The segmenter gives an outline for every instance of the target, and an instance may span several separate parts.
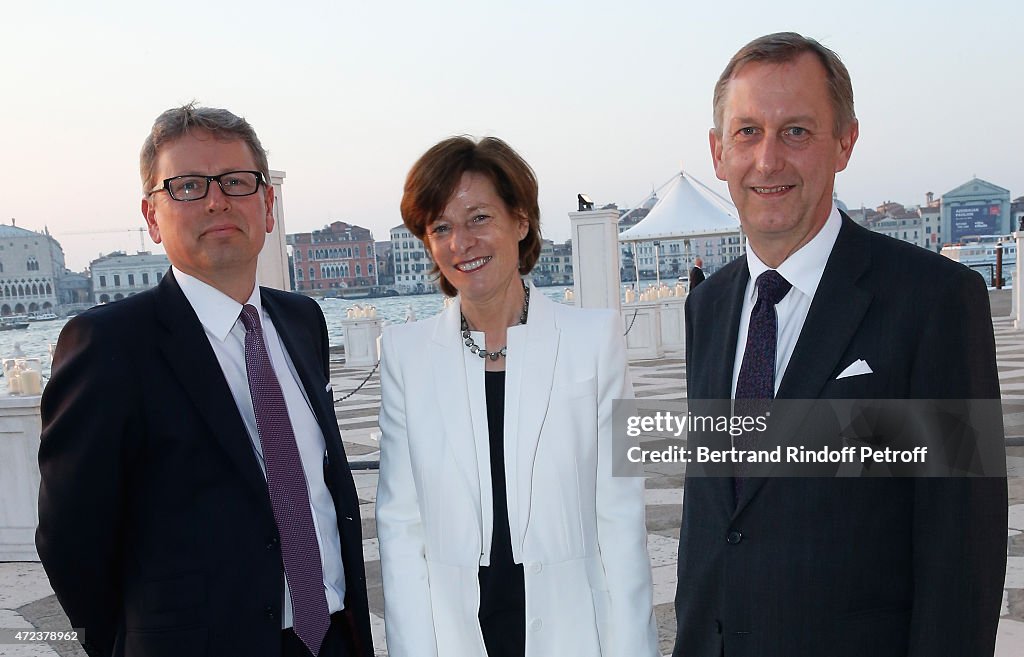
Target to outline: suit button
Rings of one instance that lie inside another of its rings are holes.
[[[273,619],[277,616],[272,605],[267,605],[264,609],[266,616],[271,619]]]
[[[726,540],[728,544],[734,545],[739,544],[742,540],[743,536],[741,532],[737,530],[733,530],[728,533]]]
[[[543,626],[542,620],[538,618],[539,619],[533,619],[530,623],[530,630],[533,632],[537,632],[541,630]]]
[[[716,625],[716,633],[718,634],[722,634],[722,624],[720,620],[716,619],[715,623]]]
[[[267,550],[273,550],[278,546],[279,542],[279,538],[276,536],[272,536],[267,540],[266,547]]]
[[[542,571],[543,567],[540,562],[534,562],[529,565],[529,572],[533,574],[538,574]]]

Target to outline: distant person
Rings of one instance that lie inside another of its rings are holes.
[[[691,292],[701,283],[705,281],[705,275],[702,269],[703,263],[702,259],[699,257],[694,260],[694,267],[689,272],[689,291]]]
[[[652,657],[658,654],[652,599],[652,577],[647,549],[642,479],[611,476],[612,401],[632,397],[621,320],[612,311],[575,309],[552,301],[520,277],[532,270],[541,250],[537,181],[530,166],[501,139],[454,137],[434,145],[414,164],[407,178],[401,206],[404,223],[429,249],[442,291],[456,301],[430,320],[388,327],[383,336],[380,478],[376,503],[388,649],[391,657],[578,656]]]
[[[142,147],[141,168],[144,194],[141,207],[153,241],[164,245],[172,267],[154,289],[78,315],[63,328],[54,357],[51,379],[42,396],[41,481],[37,548],[52,586],[72,625],[84,629],[84,648],[91,657],[168,655],[369,657],[372,653],[357,496],[338,430],[329,384],[328,339],[323,314],[312,299],[256,285],[257,258],[275,221],[266,152],[250,124],[226,110],[188,105],[161,113]]]
[[[1000,394],[988,296],[982,279],[969,269],[929,251],[865,230],[836,208],[832,201],[835,174],[847,166],[859,134],[849,73],[836,54],[815,41],[790,32],[758,37],[735,54],[716,83],[710,146],[717,177],[727,182],[748,242],[747,255],[719,270],[686,301],[688,400],[852,399],[997,400]],[[993,654],[1006,562],[1007,487],[1005,478],[735,478],[686,477],[678,564],[676,657],[924,656],[975,657]]]

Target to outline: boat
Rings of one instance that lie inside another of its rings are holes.
[[[29,324],[27,321],[15,320],[8,318],[2,318],[0,321],[0,331],[24,329],[28,328]]]
[[[37,313],[29,316],[27,321],[31,322],[50,321],[59,319],[59,316],[51,312],[46,312],[44,313]]]
[[[997,260],[996,249],[1002,247],[1002,267],[1003,287],[1013,287],[1014,274],[1016,270],[1016,240],[1013,235],[987,235],[983,236],[965,236],[957,243],[944,245],[940,254],[973,269],[982,275],[988,285],[994,286]]]

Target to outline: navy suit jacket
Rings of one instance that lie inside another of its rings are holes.
[[[1007,488],[1005,478],[772,478],[748,479],[737,502],[730,478],[686,478],[678,567],[676,657],[892,656],[976,656],[992,654],[1003,585],[1006,555]],[[999,399],[994,340],[987,290],[980,275],[935,253],[867,231],[845,217],[776,398],[791,399]],[[716,273],[689,296],[686,306],[688,398],[692,401],[730,398],[742,298],[750,275],[743,257]],[[836,379],[837,375],[857,359],[867,360],[873,374]]]
[[[54,357],[52,377],[42,396],[41,480],[37,548],[51,584],[74,627],[85,628],[84,646],[91,656],[234,655],[276,657],[280,654],[283,572],[280,543],[266,483],[247,432],[200,321],[169,271],[156,288],[76,316],[62,330]],[[261,287],[261,300],[288,351],[325,438],[324,478],[336,505],[346,579],[346,607],[354,613],[357,634],[368,651],[371,647],[358,503],[329,392],[328,338],[323,316],[314,300]]]

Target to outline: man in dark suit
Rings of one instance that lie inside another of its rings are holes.
[[[319,306],[307,297],[256,286],[257,258],[273,225],[273,194],[266,155],[250,124],[226,110],[189,106],[169,110],[158,117],[142,150],[143,211],[152,239],[165,246],[172,268],[153,289],[79,315],[63,328],[54,357],[53,375],[42,396],[41,481],[37,548],[50,581],[73,626],[84,629],[83,646],[91,656],[207,655],[365,657],[372,654],[357,495],[338,431],[329,382],[327,330]]]
[[[689,400],[854,399],[999,399],[989,299],[981,278],[967,268],[920,248],[867,231],[837,209],[832,201],[835,174],[846,167],[858,135],[849,75],[835,53],[802,36],[786,32],[759,38],[736,53],[716,85],[711,149],[718,178],[727,181],[748,241],[747,255],[719,271],[687,299],[687,382]],[[1005,568],[1006,478],[748,478],[741,472],[732,478],[689,476],[685,483],[676,602],[678,630],[675,657],[923,656],[979,656],[993,653]]]
[[[691,292],[701,283],[705,281],[705,276],[702,267],[703,263],[701,258],[697,257],[694,262],[694,267],[689,272],[689,276],[688,280],[689,284],[689,291]]]

